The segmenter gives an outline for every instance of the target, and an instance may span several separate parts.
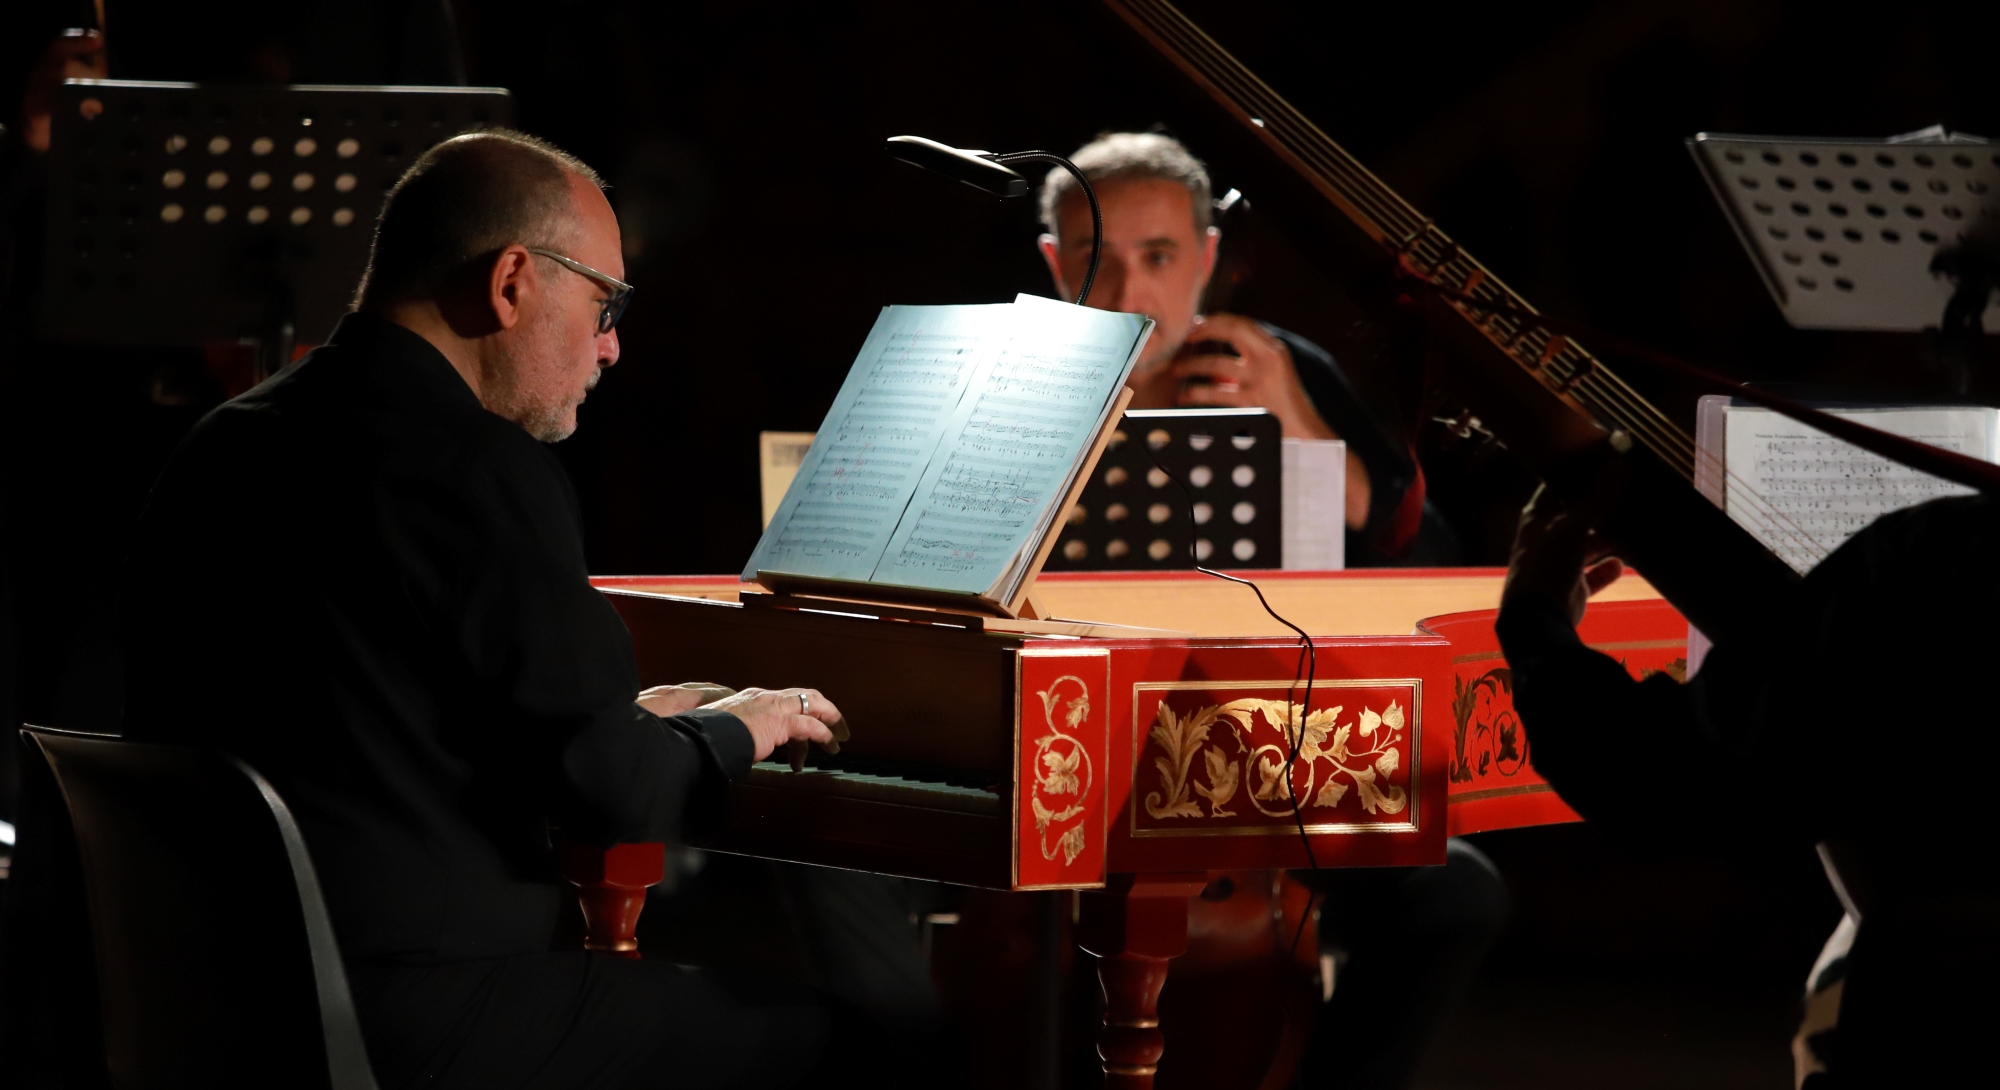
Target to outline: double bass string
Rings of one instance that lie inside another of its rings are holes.
[[[1316,161],[1311,164],[1321,175],[1338,176],[1347,184],[1339,197],[1378,222],[1407,222],[1416,213],[1308,121],[1299,112],[1170,4],[1149,0],[1127,0],[1130,9],[1149,8],[1162,14],[1139,16],[1145,28],[1164,39],[1204,79],[1216,85],[1238,107],[1247,103],[1258,110],[1253,117],[1276,136],[1285,130],[1297,130],[1290,140],[1282,141],[1288,151]],[[1317,147],[1297,147],[1301,136],[1318,135]]]
[[[1622,426],[1647,444],[1692,482],[1701,453],[1684,431],[1666,421],[1667,429],[1647,426],[1642,416],[1624,416],[1620,409],[1631,410],[1630,401],[1635,400],[1655,417],[1659,411],[1635,393],[1622,397],[1617,386],[1599,394],[1597,412]],[[1793,547],[1817,558],[1823,558],[1829,549],[1826,543],[1815,538],[1787,516],[1773,508],[1762,495],[1736,475],[1729,473],[1726,466],[1721,466],[1726,496],[1739,515],[1775,537],[1790,538]],[[1546,345],[1553,335],[1543,324],[1520,339],[1524,343]],[[1672,443],[1672,449],[1659,449],[1668,442]],[[1576,383],[1579,388],[1590,379],[1586,378]],[[1593,360],[1593,370],[1602,368]],[[1664,429],[1666,437],[1657,436]]]
[[[1771,505],[1759,491],[1710,455],[1699,451],[1684,431],[1668,423],[1680,449],[1673,452],[1679,458],[1669,457],[1667,452],[1653,448],[1693,483],[1699,463],[1720,468],[1724,486],[1725,508],[1773,540],[1788,539],[1790,547],[1818,561],[1831,552],[1831,547]],[[1538,335],[1544,346],[1553,335],[1544,324],[1521,339],[1525,342]],[[1599,408],[1600,414],[1622,425],[1626,424],[1612,404]],[[1657,416],[1659,411],[1634,392],[1631,396]],[[1618,400],[1616,389],[1606,401]],[[1549,321],[1538,314],[1533,317],[1543,323]],[[1434,282],[1432,290],[1443,292]],[[1675,463],[1680,459],[1685,459],[1685,466]],[[1640,422],[1635,418],[1630,421],[1635,426]]]

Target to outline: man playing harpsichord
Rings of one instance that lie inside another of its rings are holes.
[[[128,625],[128,733],[135,738],[216,746],[240,756],[272,781],[298,818],[325,892],[374,1067],[383,1086],[783,1086],[814,1078],[833,1041],[852,1041],[816,998],[728,984],[668,964],[548,950],[563,891],[551,871],[550,831],[602,844],[675,839],[682,825],[715,817],[724,785],[784,745],[828,741],[839,711],[814,689],[748,690],[703,709],[688,689],[639,690],[631,642],[617,615],[587,580],[572,488],[546,445],[569,436],[586,393],[620,354],[615,325],[627,299],[618,223],[590,168],[536,139],[491,131],[452,139],[425,153],[388,196],[357,305],[324,347],[202,420],[159,480],[135,548]]]

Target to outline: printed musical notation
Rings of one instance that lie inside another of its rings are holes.
[[[963,395],[992,352],[993,335],[1011,307],[985,306],[886,308],[862,349],[821,429],[750,561],[745,579],[760,569],[805,572],[847,579],[865,579],[871,574]]]
[[[1017,327],[953,422],[877,572],[876,579],[983,594],[1007,581],[1029,559],[1023,556],[1050,526],[1049,515],[1062,500],[1110,402],[1129,369],[1138,329],[1133,317],[1034,301],[1034,320]]]
[[[1967,494],[1970,490],[1865,451],[1767,409],[1732,404],[1728,409],[1724,439],[1726,471],[1725,511],[1802,574],[1853,535],[1886,513],[1945,496]],[[1990,461],[2000,454],[2000,410],[1981,407],[1939,407],[1935,408],[1829,409],[1832,413],[1930,445]]]
[[[743,575],[751,580],[759,570],[992,595],[1019,575],[1033,546],[1047,530],[1139,349],[1147,326],[1145,319],[1024,296],[1011,305],[885,308]]]

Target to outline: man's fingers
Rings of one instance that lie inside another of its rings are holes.
[[[1239,361],[1228,357],[1204,356],[1177,363],[1169,372],[1178,394],[1206,385],[1239,388],[1252,378],[1244,369]]]
[[[795,741],[807,741],[824,746],[835,741],[831,730],[827,724],[812,716],[794,715],[788,717],[787,724],[791,738]]]
[[[1584,580],[1588,596],[1593,596],[1611,585],[1621,577],[1624,571],[1623,562],[1614,556],[1600,561],[1584,571]]]
[[[1198,315],[1191,324],[1187,340],[1191,343],[1198,343],[1201,339],[1228,341],[1241,352],[1251,347],[1272,348],[1277,343],[1258,323],[1239,315],[1223,313],[1210,315]]]
[[[786,702],[782,709],[787,712],[804,715],[826,724],[839,722],[843,717],[837,706],[816,689],[794,688],[772,694]]]
[[[1246,357],[1239,355],[1235,356],[1210,352],[1184,354],[1175,358],[1169,366],[1169,371],[1177,377],[1183,378],[1201,374],[1227,374],[1242,371],[1249,366]]]
[[[1215,383],[1211,384],[1186,386],[1180,393],[1176,403],[1184,407],[1252,407],[1253,396],[1236,383]]]

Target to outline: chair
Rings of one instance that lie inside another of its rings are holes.
[[[119,1088],[273,1086],[376,1090],[331,927],[309,855],[288,808],[262,776],[231,756],[199,749],[28,727],[22,734],[48,764],[73,829],[97,966],[103,1052],[112,1083]]]

